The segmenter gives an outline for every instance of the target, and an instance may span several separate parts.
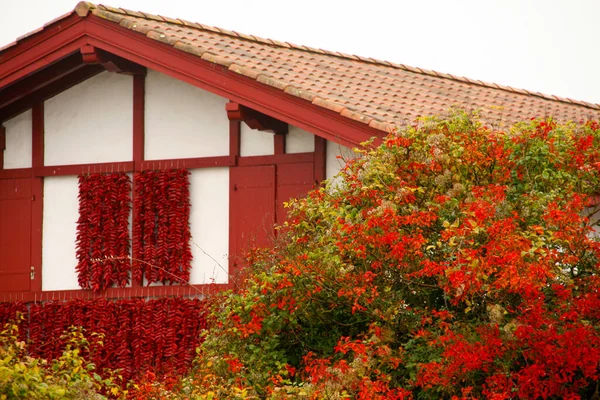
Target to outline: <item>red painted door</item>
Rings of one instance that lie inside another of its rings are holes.
[[[230,271],[233,273],[242,266],[242,258],[246,251],[255,246],[266,247],[270,245],[274,236],[275,210],[275,165],[265,166],[235,167],[230,169],[230,183],[231,187],[230,194]]]
[[[305,196],[314,186],[314,163],[295,163],[293,164],[283,164],[277,165],[277,210],[276,215],[278,224],[283,224],[286,219],[287,214],[287,210],[284,206],[284,202],[288,201],[292,198],[299,198]]]
[[[30,291],[30,279],[31,225],[32,189],[30,179],[1,179],[0,184],[0,292],[25,291]]]

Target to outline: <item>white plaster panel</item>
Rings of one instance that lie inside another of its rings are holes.
[[[227,273],[228,267],[229,231],[229,168],[205,168],[191,170],[190,183],[190,191],[191,211],[190,215],[191,247],[193,256],[190,283],[195,284],[214,283],[228,283],[228,277]]]
[[[6,133],[6,148],[4,151],[4,169],[25,168],[30,168],[32,165],[32,115],[31,110],[29,110],[3,123]]]
[[[146,78],[145,99],[145,158],[149,160],[221,156],[229,154],[229,124],[225,108],[227,100],[223,98],[163,74],[149,70]]]
[[[75,86],[45,102],[45,165],[77,164],[128,161],[132,160],[133,88],[132,77],[108,72],[104,72]]]
[[[345,160],[351,159],[356,157],[356,155],[352,149],[346,147],[330,141],[327,141],[326,148],[326,178],[329,179],[333,178],[341,169],[345,164]],[[339,155],[342,158],[338,158]]]
[[[241,133],[240,138],[241,142],[240,147],[240,156],[274,155],[274,134],[271,132],[260,131],[249,128],[246,124],[242,122],[240,131]]]
[[[75,244],[76,240],[76,231],[78,216],[78,178],[73,176],[51,177],[44,179],[43,230],[42,269],[42,290],[60,290],[79,289],[75,268],[77,264]]]
[[[286,153],[290,154],[297,153],[314,152],[314,135],[310,133],[299,128],[293,126],[289,126],[289,132],[286,139]]]

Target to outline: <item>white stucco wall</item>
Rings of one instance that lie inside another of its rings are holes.
[[[274,134],[270,132],[265,132],[252,129],[242,122],[241,127],[241,137],[240,156],[274,155]],[[314,135],[297,127],[289,126],[289,131],[286,138],[286,147],[285,151],[289,154],[295,153],[314,152]]]
[[[190,283],[194,284],[213,283],[227,283],[228,260],[227,256],[229,243],[229,209],[227,205],[229,201],[229,168],[206,168],[191,170],[190,183],[191,210],[190,217],[190,227],[192,238],[191,247],[193,256]]]
[[[132,77],[108,72],[104,72],[52,98],[45,102],[45,165],[77,164],[128,161],[132,159],[133,84]]]
[[[26,168],[30,168],[32,164],[32,115],[31,110],[29,110],[3,123],[6,135],[6,148],[4,151],[4,169]]]
[[[262,131],[252,129],[242,122],[240,131],[241,135],[240,136],[241,143],[240,144],[240,156],[274,155],[274,133]]]
[[[355,157],[356,155],[351,149],[344,146],[338,144],[334,142],[328,141],[326,147],[326,178],[329,179],[333,178],[340,170],[345,164],[345,160],[350,159]],[[342,156],[341,160],[338,156]]]
[[[149,70],[146,78],[145,117],[145,158],[148,160],[218,156],[229,155],[229,123],[225,109],[227,100],[183,82],[154,71]]]
[[[77,264],[75,245],[76,239],[76,229],[78,217],[78,178],[74,176],[50,177],[44,179],[43,229],[42,268],[42,290],[56,290],[79,289],[75,268]]]
[[[289,132],[286,139],[286,153],[290,154],[295,153],[314,152],[314,135],[310,133],[299,128],[293,126],[289,126]]]

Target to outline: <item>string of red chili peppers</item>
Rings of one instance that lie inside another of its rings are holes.
[[[192,256],[190,245],[190,233],[189,222],[190,208],[189,171],[182,169],[158,171],[144,171],[136,174],[134,180],[135,194],[134,198],[133,251],[134,260],[133,265],[133,278],[142,285],[145,277],[148,284],[159,282],[173,284],[189,283]]]
[[[113,173],[111,174],[92,174],[79,176],[79,218],[77,223],[76,254],[78,262],[76,269],[80,287],[98,292],[114,285],[124,288],[129,282],[129,273],[130,269],[129,252],[130,247],[129,234],[129,215],[131,207],[131,182],[129,176],[124,173]]]
[[[176,297],[145,301],[141,299],[124,299],[113,301],[102,299],[76,299],[64,302],[56,301],[30,304],[28,309],[26,303],[0,303],[0,321],[2,325],[15,317],[17,310],[25,316],[21,324],[19,334],[29,341],[28,351],[31,356],[53,359],[59,358],[66,345],[66,339],[62,334],[72,326],[82,326],[90,343],[89,352],[82,355],[95,364],[100,373],[106,368],[113,370],[120,369],[120,374],[127,380],[151,371],[157,374],[184,373],[192,366],[196,348],[201,344],[201,331],[206,329],[206,303],[202,300]],[[91,333],[104,333],[104,340],[97,336]]]

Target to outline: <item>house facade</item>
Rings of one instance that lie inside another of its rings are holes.
[[[505,87],[386,62],[264,39],[181,20],[82,2],[72,11],[0,50],[0,301],[173,295],[198,293],[230,286],[237,271],[243,266],[242,253],[252,245],[267,246],[276,235],[273,225],[285,222],[284,202],[304,194],[338,172],[352,148],[372,137],[381,137],[421,115],[438,114],[455,105],[479,110],[485,121],[500,127],[524,118],[551,116],[560,120],[599,119],[598,105]]]

